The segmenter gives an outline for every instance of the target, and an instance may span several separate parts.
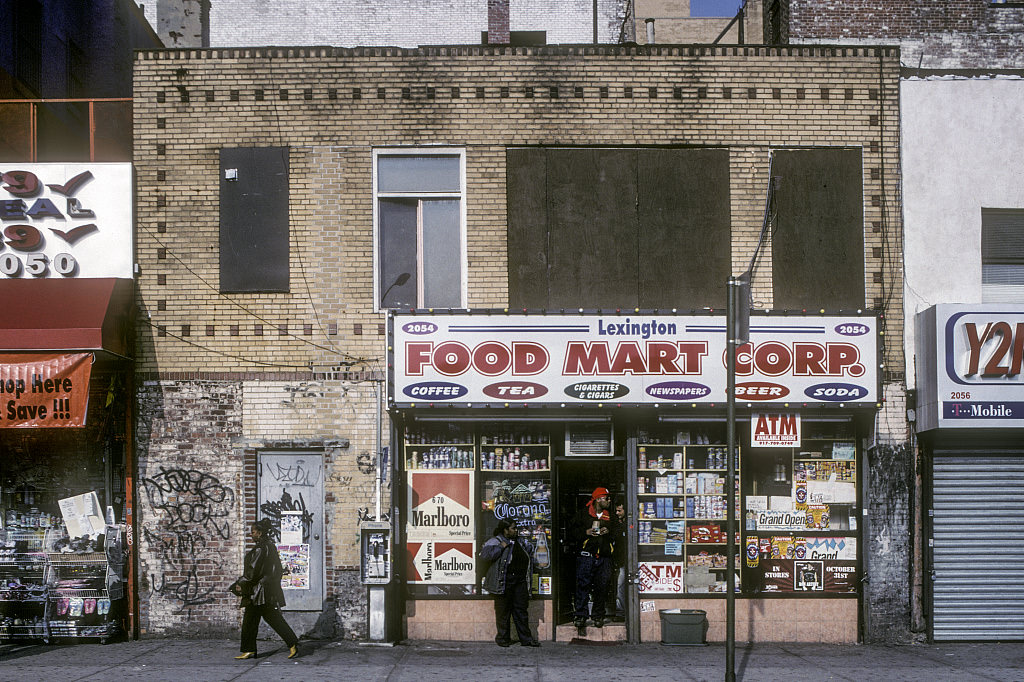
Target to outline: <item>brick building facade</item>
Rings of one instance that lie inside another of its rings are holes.
[[[392,147],[456,149],[465,157],[465,306],[502,309],[510,304],[508,148],[579,147],[641,149],[727,149],[732,270],[745,267],[761,231],[770,149],[854,149],[862,188],[854,201],[863,211],[863,281],[857,284],[865,307],[883,312],[884,402],[871,434],[870,536],[863,551],[872,583],[863,598],[863,637],[899,639],[906,630],[906,565],[901,528],[889,509],[907,502],[904,474],[886,469],[905,442],[904,399],[898,378],[903,368],[898,141],[898,50],[875,47],[802,46],[789,48],[693,46],[500,48],[480,46],[405,50],[394,48],[258,48],[140,52],[135,69],[135,159],[138,182],[138,450],[140,490],[161,491],[160,482],[176,476],[181,497],[140,494],[138,520],[141,623],[146,633],[229,630],[239,624],[233,598],[224,590],[240,570],[246,523],[257,515],[256,459],[264,452],[314,451],[323,455],[325,593],[322,608],[308,616],[303,628],[348,637],[364,637],[365,601],[357,580],[359,508],[373,508],[381,381],[385,375],[385,316],[373,300],[388,294],[375,289],[374,152]],[[288,275],[286,292],[229,293],[219,283],[219,238],[226,167],[218,161],[224,149],[249,148],[286,149]],[[476,638],[490,619],[488,602],[466,601],[450,611],[434,609],[433,637]],[[754,288],[755,306],[777,308],[784,274],[773,273],[770,258],[760,266]],[[407,634],[414,637],[426,623],[406,613]],[[384,509],[390,509],[390,468],[384,475]],[[808,309],[833,307],[810,291]],[[786,638],[801,639],[799,623],[786,623]]]
[[[785,34],[776,42],[870,44],[881,40],[900,44],[903,65],[910,68],[940,69],[1024,68],[1024,9],[1017,3],[1004,3],[987,0],[948,0],[937,2],[910,2],[861,0],[839,4],[810,0],[777,0],[766,4],[771,12],[777,12],[787,20],[783,22]]]

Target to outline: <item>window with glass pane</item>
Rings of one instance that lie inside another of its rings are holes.
[[[984,303],[1017,303],[1024,302],[1024,209],[982,209],[982,295]]]
[[[377,157],[378,285],[380,307],[388,308],[462,307],[462,216],[461,156],[456,154],[381,154]]]

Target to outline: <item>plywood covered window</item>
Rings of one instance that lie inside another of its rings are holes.
[[[772,258],[774,305],[775,309],[818,310],[860,309],[865,307],[864,205],[861,151],[855,148],[817,148],[793,150],[776,150],[771,174],[779,179],[776,194],[776,219],[772,235]]]
[[[220,291],[225,292],[287,292],[289,288],[289,230],[288,147],[249,148],[223,148],[220,153]]]
[[[724,306],[730,263],[729,153],[723,149],[627,148],[516,148],[507,150],[509,297],[512,307],[556,309],[580,307],[597,308],[695,308]]]

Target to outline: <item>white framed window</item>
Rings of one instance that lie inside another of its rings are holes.
[[[1024,209],[986,209],[982,208],[982,303],[1024,303]]]
[[[466,287],[465,190],[465,153],[463,149],[441,148],[389,148],[373,150],[375,280],[375,309],[400,308],[464,308]]]

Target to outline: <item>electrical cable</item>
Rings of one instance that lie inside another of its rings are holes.
[[[146,231],[150,232],[154,241],[165,249],[166,253],[179,263],[192,275],[199,281],[211,290],[217,293],[218,297],[236,307],[252,317],[270,325],[276,324],[244,306],[231,298],[226,296],[189,266],[187,262],[178,256],[158,237],[153,232],[151,228],[143,226]],[[362,358],[339,351],[335,348],[331,348],[321,345],[290,332],[286,332],[286,335],[301,341],[306,344],[321,350],[342,354],[346,359],[345,363],[350,365],[366,363],[367,358]]]

